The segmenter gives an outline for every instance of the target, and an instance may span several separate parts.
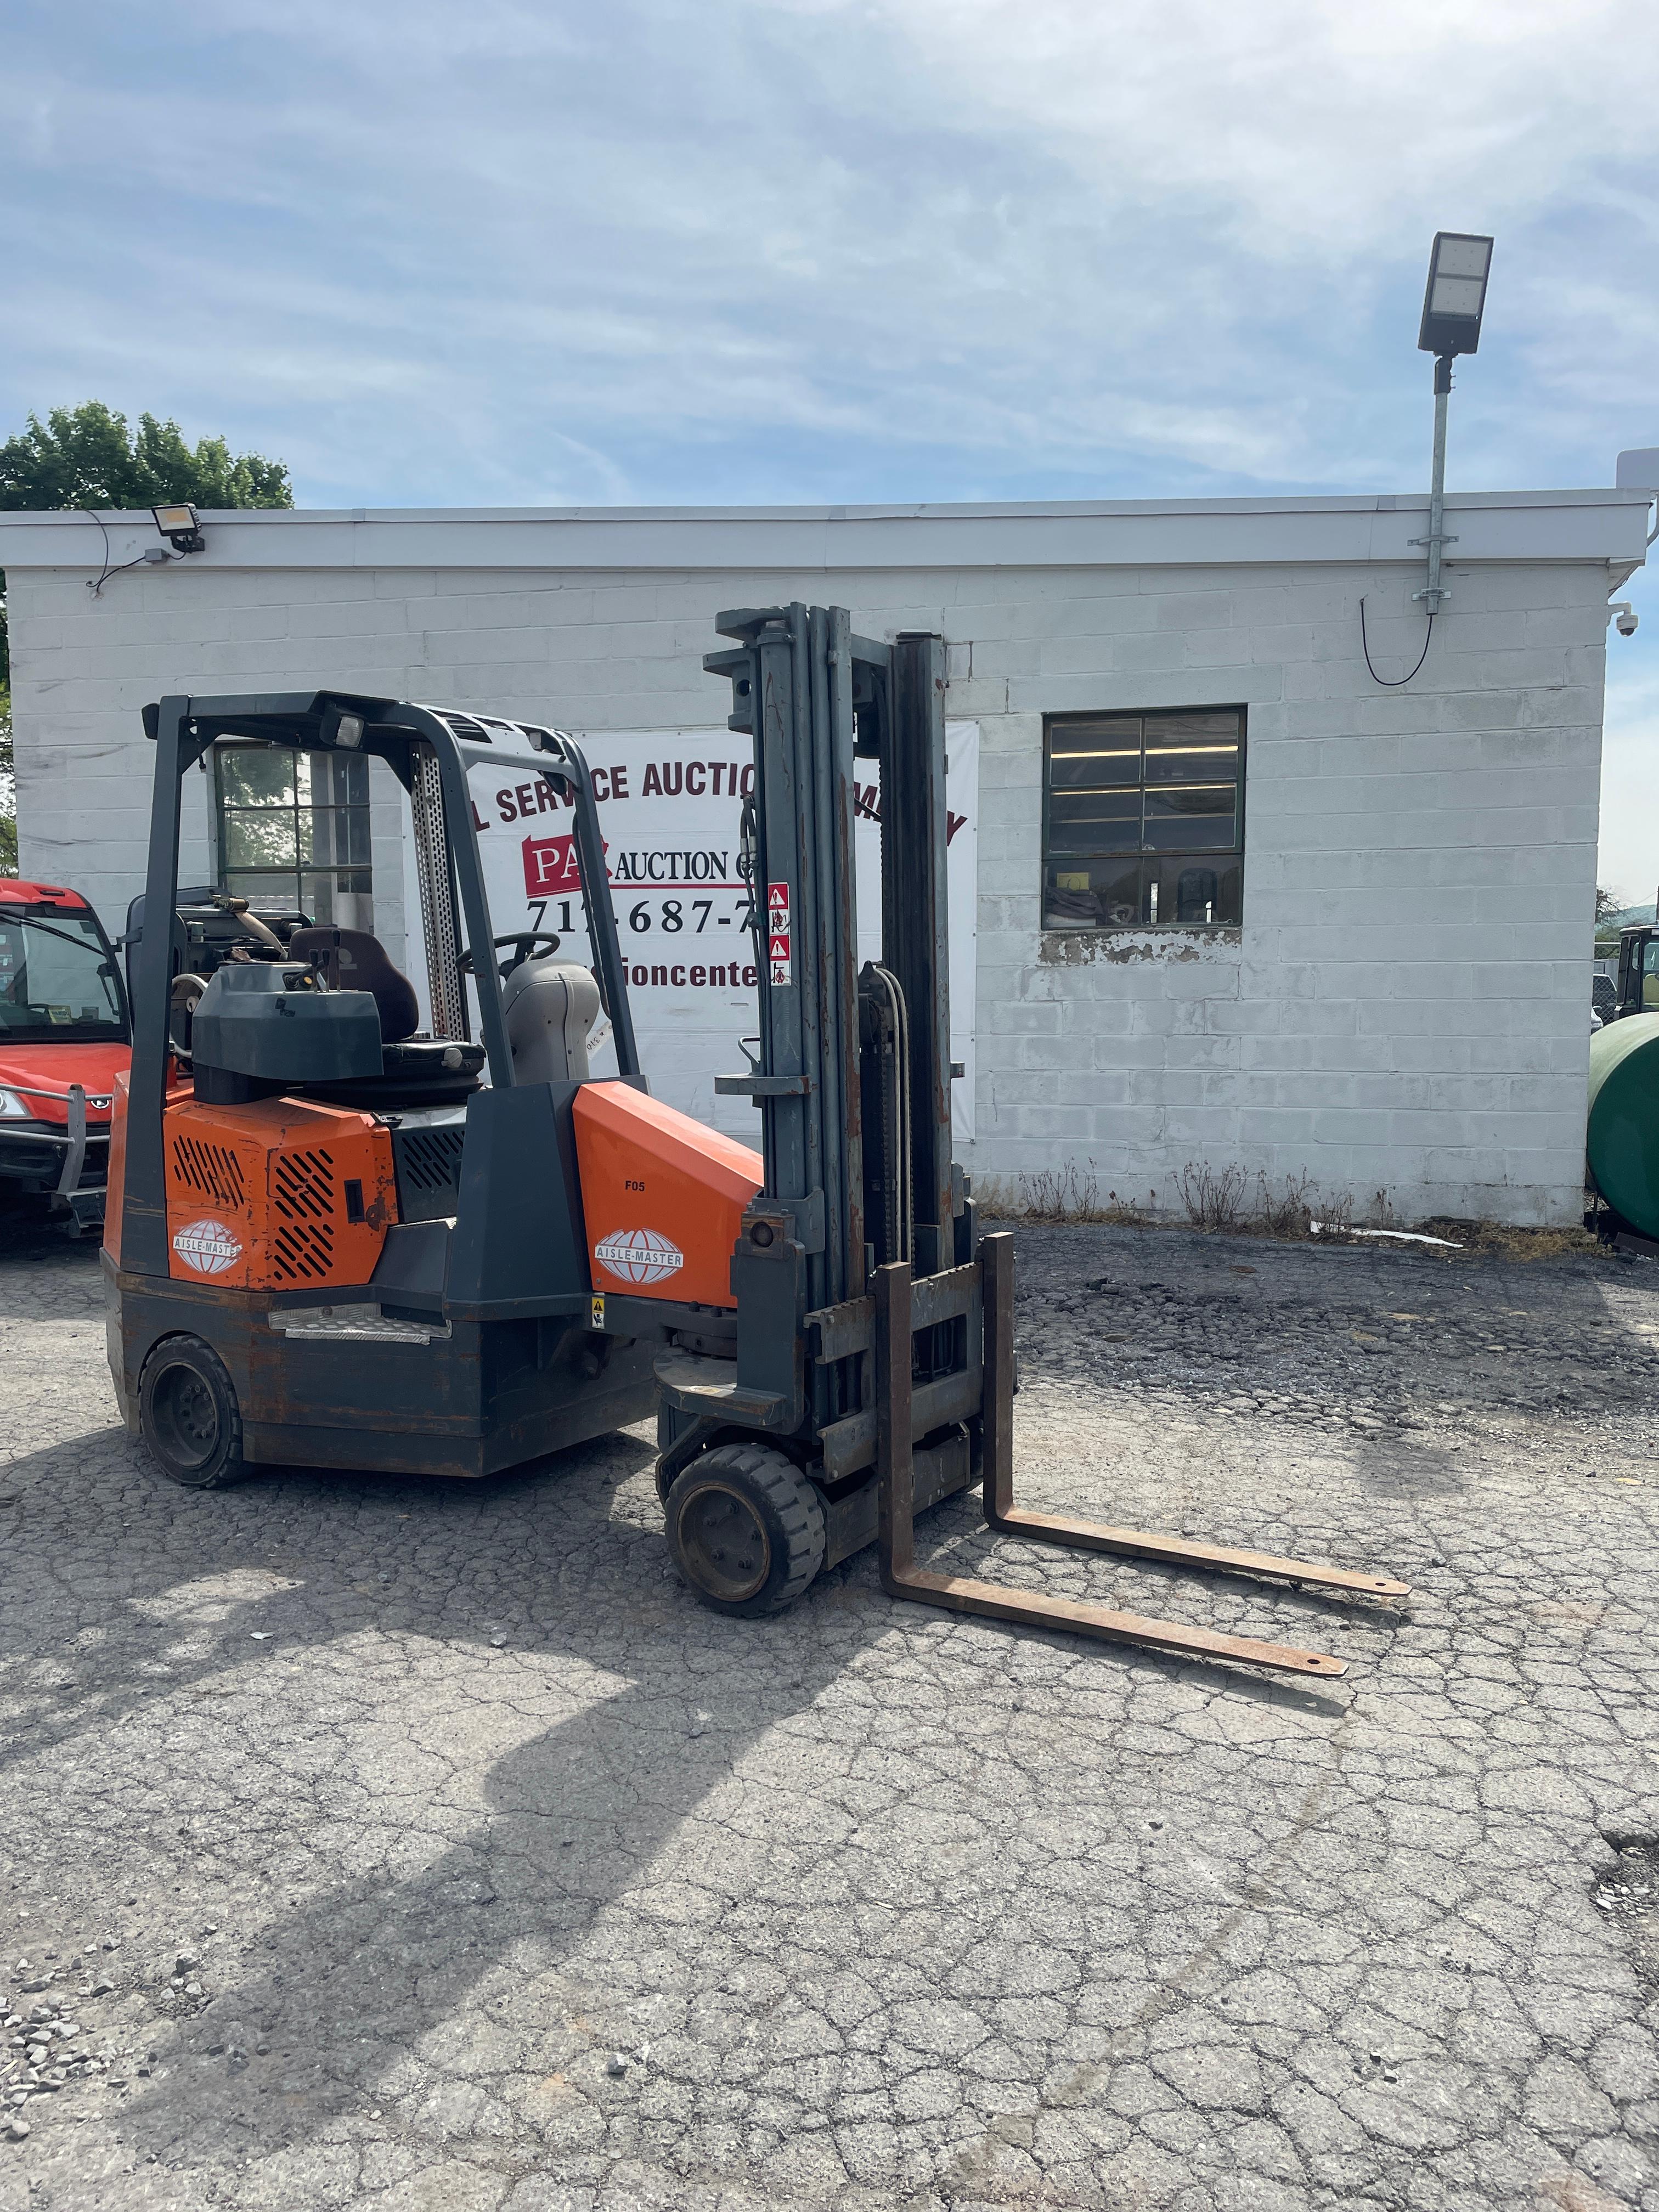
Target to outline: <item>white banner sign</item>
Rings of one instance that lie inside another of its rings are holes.
[[[741,734],[708,730],[578,733],[592,778],[641,1060],[653,1096],[746,1141],[758,1144],[758,1115],[747,1100],[715,1097],[712,1079],[748,1066],[738,1041],[757,1032],[758,969],[750,892],[739,867],[740,816],[753,781],[752,753]],[[532,927],[558,933],[563,955],[586,963],[592,957],[583,919],[570,811],[539,778],[514,778],[482,765],[470,777],[495,935]],[[979,726],[966,721],[947,726],[948,882],[952,1054],[965,1073],[952,1086],[954,1134],[972,1137]],[[880,958],[879,782],[875,763],[855,762],[857,889],[860,961]],[[406,844],[404,876],[410,974],[428,1005],[411,848]],[[595,1073],[615,1072],[614,1054],[604,1044],[592,1056]],[[787,921],[780,958],[790,966]]]

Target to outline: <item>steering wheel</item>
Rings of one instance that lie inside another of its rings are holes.
[[[549,953],[557,949],[562,941],[559,934],[544,932],[522,932],[492,939],[492,950],[509,946],[516,948],[514,958],[501,965],[500,972],[504,976],[512,973],[532,957],[532,947],[544,945]],[[471,950],[470,946],[459,953],[458,963],[460,972],[468,975],[475,975]]]

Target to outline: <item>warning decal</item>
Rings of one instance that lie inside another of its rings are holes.
[[[769,962],[770,983],[793,985],[790,894],[787,882],[775,882],[769,884],[768,904]]]

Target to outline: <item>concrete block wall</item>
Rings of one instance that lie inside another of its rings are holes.
[[[22,866],[86,888],[113,923],[141,883],[150,767],[137,710],[162,690],[337,685],[441,700],[591,729],[723,725],[721,688],[700,670],[720,608],[799,598],[848,603],[860,630],[940,629],[950,642],[949,714],[981,726],[976,1172],[1014,1177],[1074,1163],[1124,1197],[1170,1202],[1186,1163],[1313,1181],[1328,1196],[1386,1192],[1401,1218],[1441,1212],[1522,1221],[1570,1221],[1579,1207],[1607,563],[1583,560],[1460,567],[1422,673],[1406,689],[1382,689],[1364,665],[1358,611],[1363,594],[1378,674],[1404,674],[1420,650],[1423,627],[1401,564],[823,571],[189,568],[132,571],[91,600],[80,571],[13,569],[10,582]],[[1042,728],[1047,712],[1243,705],[1248,746],[1243,927],[1216,933],[1046,933],[1041,927]],[[375,779],[374,823],[377,927],[399,950],[401,798],[389,776]],[[209,866],[205,779],[191,777],[182,869]]]

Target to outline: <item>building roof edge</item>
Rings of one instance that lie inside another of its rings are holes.
[[[1213,565],[1415,560],[1426,494],[1267,496],[1231,499],[927,503],[850,506],[204,510],[206,553],[185,557],[201,568],[355,567],[792,569],[928,567]],[[1629,488],[1449,494],[1445,506],[1463,522],[1456,559],[1641,561],[1645,550],[1648,494]],[[161,544],[149,513],[0,512],[0,567],[100,568],[133,561]]]

